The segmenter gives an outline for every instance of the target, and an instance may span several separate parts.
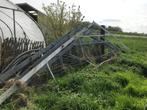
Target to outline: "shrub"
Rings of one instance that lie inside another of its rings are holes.
[[[45,10],[46,16],[42,16],[38,17],[40,18],[39,20],[41,24],[42,25],[46,27],[49,32],[50,30],[50,37],[57,38],[58,38],[63,35],[67,32],[68,32],[76,26],[83,21],[84,16],[82,14],[80,10],[80,6],[78,7],[77,7],[74,5],[68,7],[66,3],[64,2],[59,0],[59,2],[57,3],[52,3],[47,6],[44,5],[43,8],[44,12]],[[50,38],[49,40],[51,40]]]

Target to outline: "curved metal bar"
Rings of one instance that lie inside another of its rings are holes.
[[[2,41],[3,39],[4,41],[4,34],[2,28],[0,26],[0,30],[2,34],[2,36],[1,35],[0,37],[2,37]]]
[[[0,7],[1,8],[11,10],[19,11],[22,12],[22,10],[12,8],[1,6]]]
[[[29,14],[24,11],[25,14],[35,23],[40,30],[43,36],[44,38],[45,36],[45,33],[44,35],[43,31],[40,26]],[[44,39],[44,49],[46,46],[45,37]]]
[[[26,39],[26,36],[28,40],[29,38],[24,30],[20,24],[15,20],[16,24],[21,28]],[[9,18],[13,20],[14,19],[2,11],[0,10],[1,13],[5,15]]]
[[[17,61],[23,56],[27,54],[28,54],[39,51],[39,49],[32,49],[34,50],[29,50],[23,53],[22,53],[15,58],[15,59],[11,61],[7,67],[0,73],[2,73],[6,71],[8,70],[6,69],[8,69],[16,64]]]
[[[12,31],[8,25],[2,20],[0,19],[1,22],[6,25],[9,30],[11,34],[11,37],[13,37],[13,35]]]

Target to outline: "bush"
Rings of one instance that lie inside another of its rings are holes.
[[[62,36],[67,32],[68,32],[84,20],[82,19],[84,18],[80,10],[80,6],[78,7],[77,7],[74,5],[68,7],[66,3],[62,1],[58,0],[60,1],[57,3],[52,3],[47,6],[44,5],[43,8],[46,14],[46,16],[40,16],[39,22],[40,20],[41,25],[45,26],[47,29],[47,31],[50,31],[50,36],[49,40],[51,40],[51,38],[55,38],[54,39],[58,38]]]

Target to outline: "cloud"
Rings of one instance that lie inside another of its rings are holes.
[[[110,23],[114,22],[112,23],[118,23],[122,21],[118,19],[105,19],[102,21],[100,22],[109,22],[107,23],[112,22]]]

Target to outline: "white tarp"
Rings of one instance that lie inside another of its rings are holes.
[[[39,27],[36,23],[36,22],[31,19],[26,13],[17,6],[9,1],[7,0],[0,0],[0,27],[1,31],[2,31],[4,32],[0,32],[0,36],[3,40],[4,37],[4,39],[10,37],[8,38],[13,37],[15,37],[14,34],[14,23],[13,8],[15,11],[15,21],[16,37],[18,38],[23,38],[25,37],[33,41],[44,41],[44,37]]]

